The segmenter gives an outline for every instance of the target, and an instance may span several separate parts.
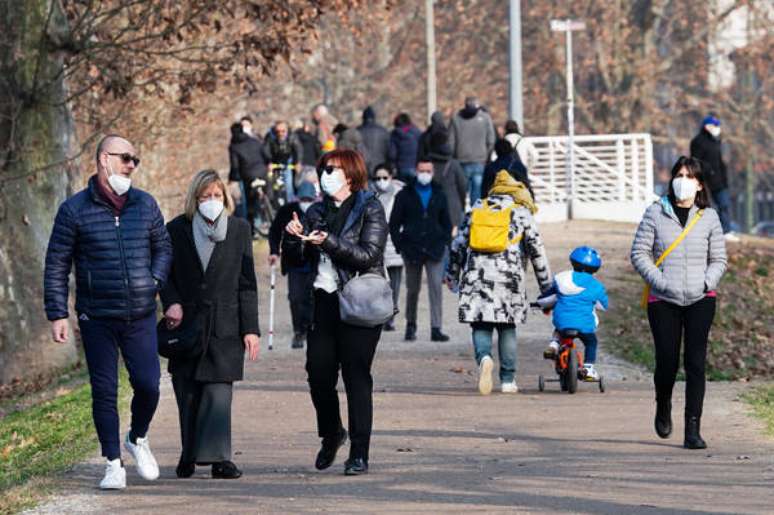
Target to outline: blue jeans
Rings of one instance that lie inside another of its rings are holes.
[[[120,457],[119,415],[117,408],[118,380],[118,355],[120,351],[129,374],[129,378],[133,391],[131,406],[131,433],[136,437],[145,437],[159,400],[160,367],[157,349],[156,314],[152,312],[144,318],[131,321],[116,319],[81,319],[86,315],[79,315],[79,325],[83,342],[92,391],[92,413],[103,456],[110,460]]]
[[[468,189],[471,207],[473,206],[477,200],[481,198],[482,193],[481,191],[484,169],[484,164],[477,162],[469,162],[465,163],[461,163],[462,168],[468,181]]]
[[[247,198],[244,183],[241,179],[238,183],[241,195],[240,198],[240,202],[236,204],[235,209],[234,215],[240,218],[246,219],[248,218],[247,211]]]
[[[514,324],[494,323],[479,322],[471,324],[473,332],[472,336],[476,362],[480,365],[481,359],[485,356],[492,357],[492,350],[493,332],[496,328],[498,332],[498,350],[500,362],[499,377],[501,382],[505,383],[513,381],[515,377],[517,354],[517,348],[516,329]]]
[[[282,172],[283,176],[283,180],[285,187],[286,199],[288,203],[295,200],[294,170],[289,167],[285,167]]]
[[[727,233],[731,231],[731,219],[730,215],[731,207],[731,200],[728,188],[725,188],[721,190],[712,192],[712,197],[719,216],[723,232]]]
[[[597,337],[595,333],[579,333],[579,339],[584,343],[584,363],[589,364],[594,364],[596,361],[597,348],[598,342]]]

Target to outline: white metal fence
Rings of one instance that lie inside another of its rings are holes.
[[[572,212],[574,218],[635,222],[639,221],[644,210],[656,197],[653,191],[653,157],[651,136],[645,132],[636,134],[582,135],[574,137],[574,159],[572,187]],[[545,137],[529,137],[525,139],[533,145],[535,151],[527,158],[530,178],[539,208],[537,221],[561,221],[567,219],[567,136],[549,136]]]

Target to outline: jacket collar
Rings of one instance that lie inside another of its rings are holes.
[[[668,195],[665,195],[660,198],[659,202],[661,205],[663,212],[679,224],[679,220],[669,199]],[[691,220],[695,215],[698,210],[698,208],[694,202],[694,205],[690,208],[689,213],[688,220]]]
[[[87,187],[90,197],[94,203],[104,206],[112,210],[114,208],[100,196],[97,185],[96,186],[97,175],[95,174],[90,177]],[[127,197],[124,209],[132,202],[135,196],[133,187],[130,187],[127,193],[126,192]]]
[[[355,202],[349,214],[341,232],[343,234],[356,223],[362,215],[368,202],[376,197],[376,196],[372,191],[362,190],[355,193],[356,197]]]

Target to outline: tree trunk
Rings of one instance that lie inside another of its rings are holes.
[[[62,70],[62,58],[48,49],[48,41],[66,28],[66,21],[60,12],[57,0],[17,0],[0,5],[0,31],[2,59],[0,85],[0,148],[4,154],[0,157],[0,384],[50,371],[74,362],[78,356],[73,338],[67,345],[54,344],[43,309],[43,272],[46,247],[57,208],[68,194],[69,174],[74,163],[66,159],[72,152],[75,133],[71,114],[64,104],[65,87],[61,79],[54,80]]]

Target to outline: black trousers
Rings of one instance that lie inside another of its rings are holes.
[[[310,271],[299,271],[290,269],[288,272],[288,298],[290,306],[293,329],[295,334],[302,334],[305,336],[312,322],[314,305],[313,298],[313,285],[316,274]]]
[[[685,414],[691,416],[701,416],[705,389],[705,370],[708,335],[715,315],[716,301],[715,297],[706,297],[689,306],[680,306],[663,301],[649,303],[648,308],[648,317],[654,340],[656,364],[654,379],[657,401],[670,400],[679,366],[681,340],[684,340],[684,366],[686,377],[686,397]]]
[[[307,360],[306,367],[311,396],[317,414],[318,435],[323,438],[334,438],[343,426],[341,419],[337,389],[338,373],[340,368],[347,399],[350,442],[350,458],[362,458],[368,460],[373,414],[372,392],[373,386],[371,367],[382,328],[363,328],[342,323],[339,316],[339,301],[336,293],[330,294],[322,290],[315,290],[314,322],[307,340]]]

